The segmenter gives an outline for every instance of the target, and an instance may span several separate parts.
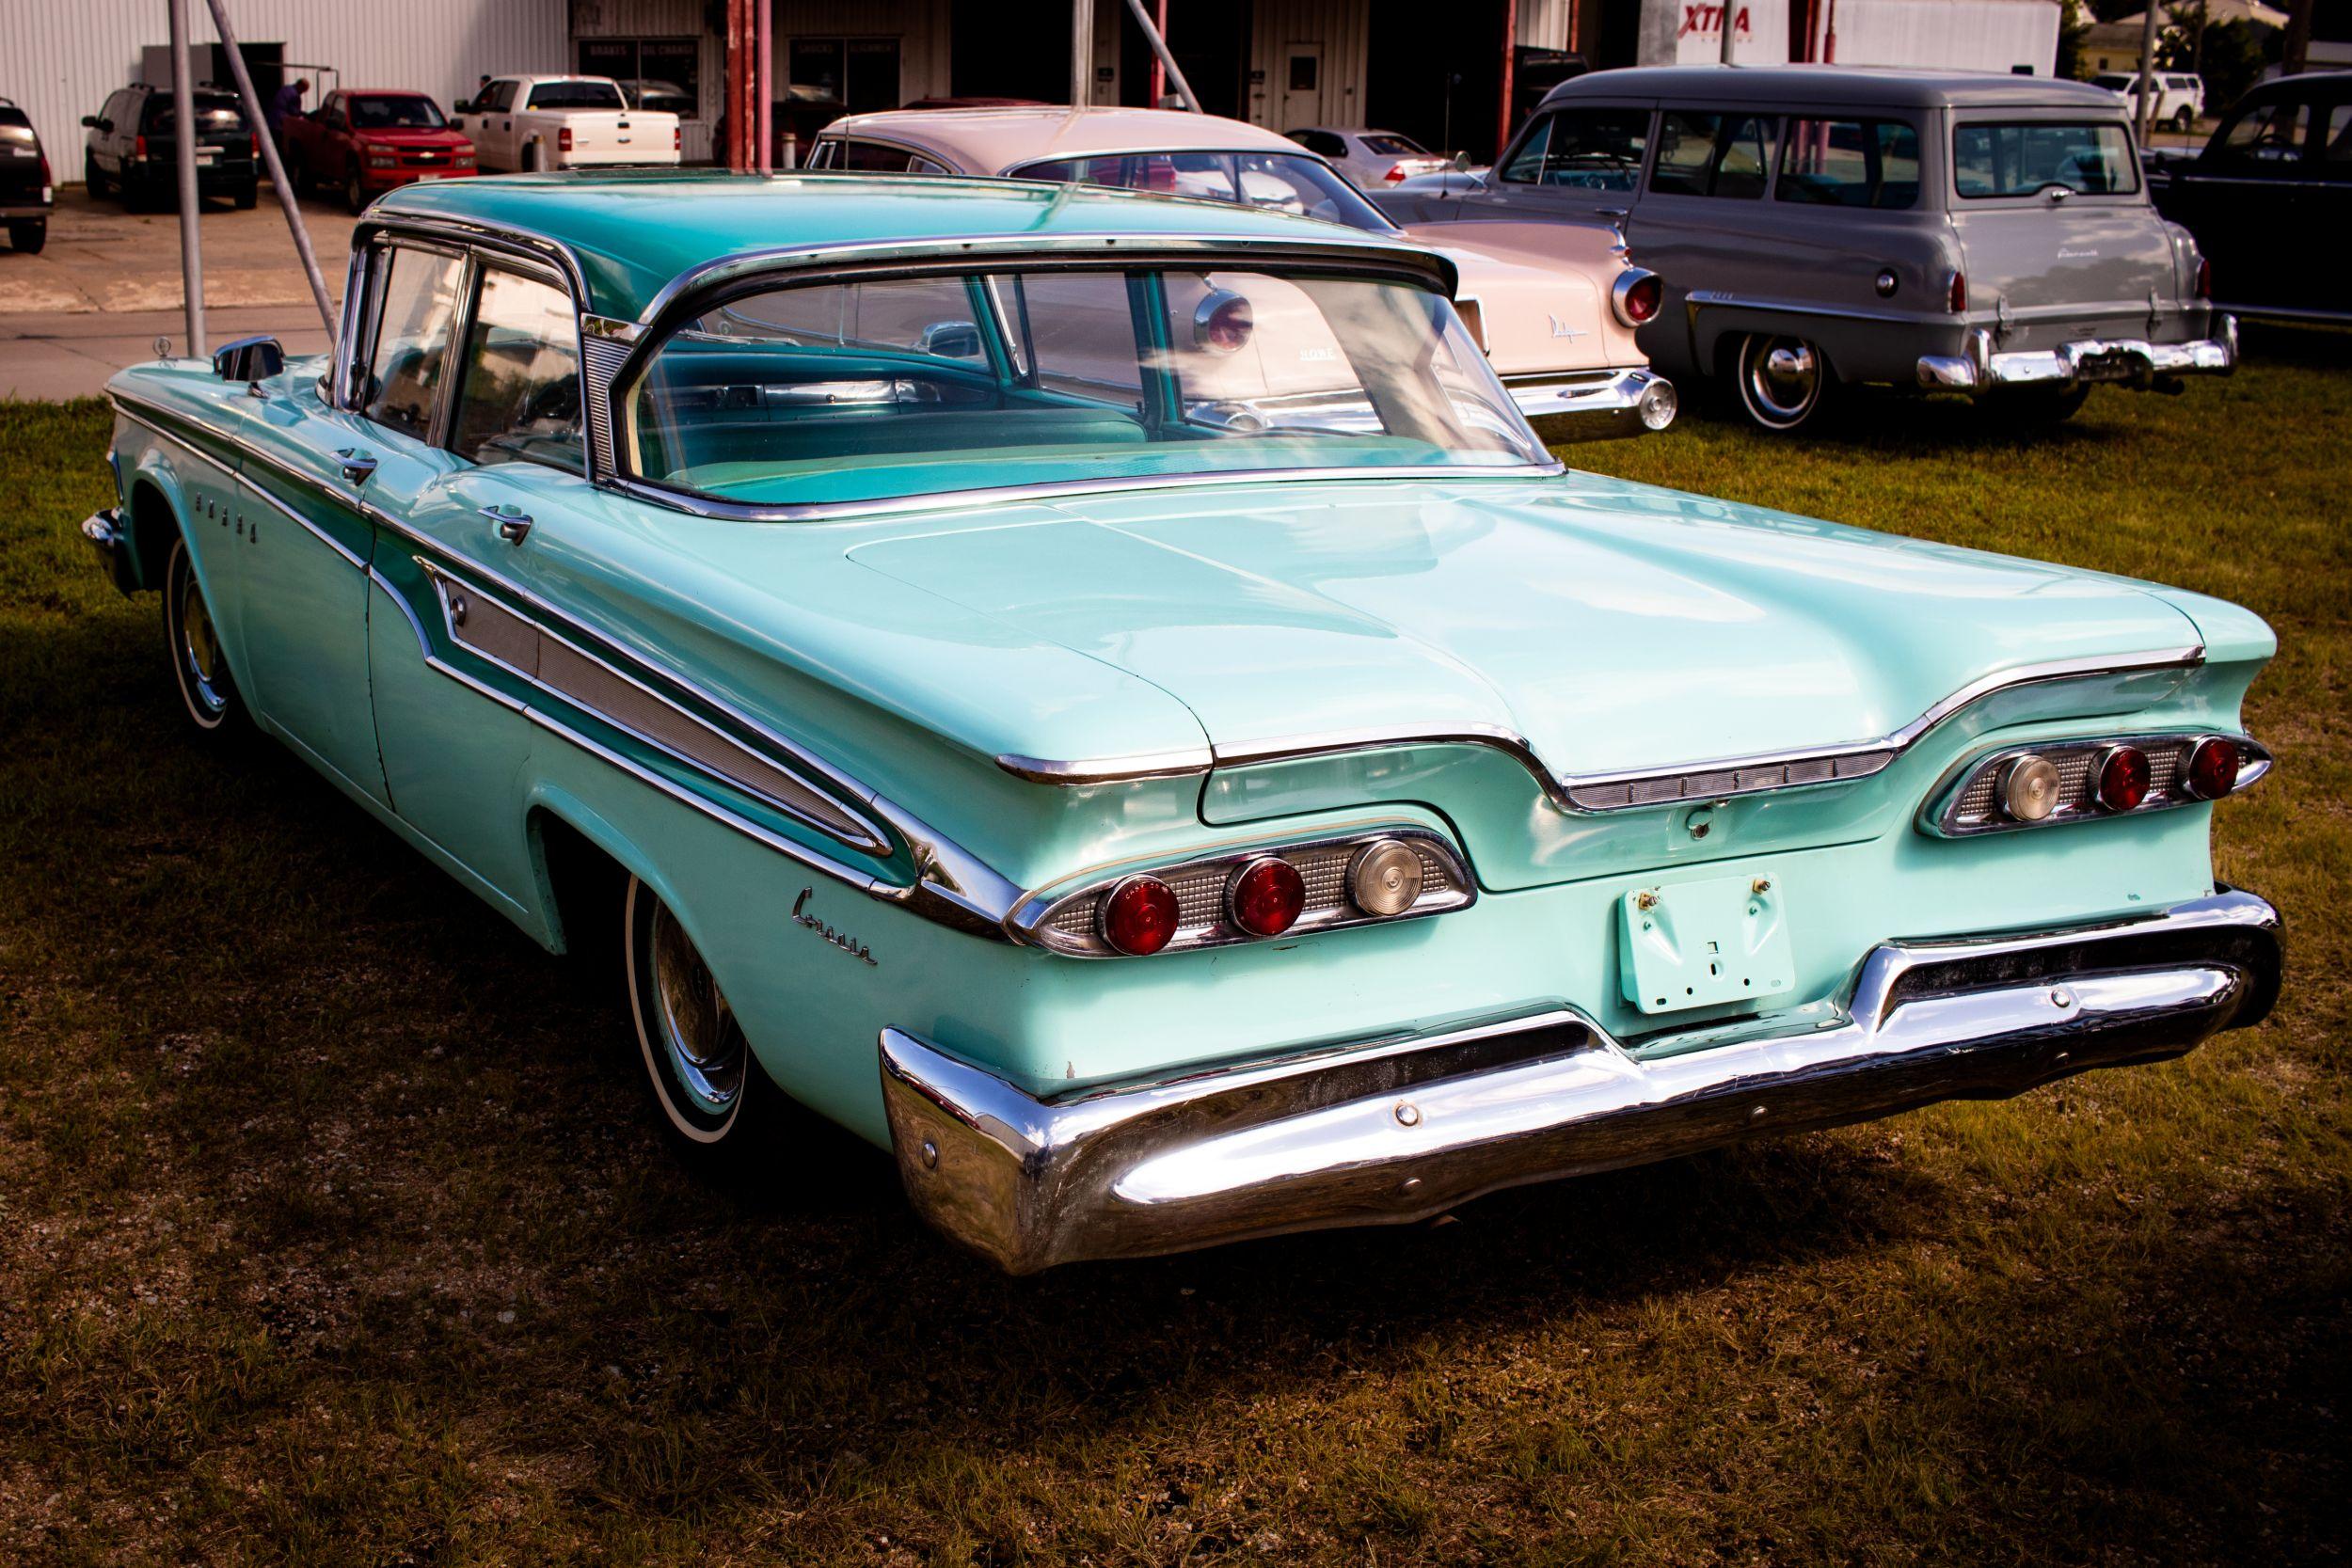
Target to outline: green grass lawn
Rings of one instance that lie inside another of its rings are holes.
[[[116,596],[73,531],[108,495],[103,407],[0,404],[0,1563],[543,1561],[2139,1563],[2340,1560],[2346,1473],[2346,1031],[2352,885],[2352,338],[2251,336],[2249,369],[2174,399],[2102,391],[2072,425],[2026,439],[1954,403],[1872,404],[1842,436],[1778,443],[1690,419],[1666,436],[1567,453],[1626,476],[1893,531],[2160,578],[2252,605],[2282,641],[2248,717],[2280,759],[2274,778],[2217,813],[2219,870],[2284,907],[2291,973],[2277,1017],[2172,1064],[1486,1200],[1439,1227],[1331,1234],[1009,1282],[955,1255],[910,1216],[882,1155],[813,1131],[759,1189],[698,1185],[665,1155],[616,1016],[577,970],[545,957],[276,748],[221,762],[183,735],[153,600]]]

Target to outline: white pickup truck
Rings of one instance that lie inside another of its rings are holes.
[[[679,119],[674,113],[629,108],[617,83],[606,77],[515,75],[491,78],[472,100],[456,104],[455,126],[473,141],[481,171],[523,171],[643,165],[676,165],[680,159]]]

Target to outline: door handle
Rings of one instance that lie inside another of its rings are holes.
[[[512,545],[519,546],[525,539],[533,525],[533,520],[530,515],[510,511],[498,506],[480,508],[480,515],[493,522],[500,535]]]
[[[378,460],[372,455],[353,449],[340,449],[337,453],[341,463],[341,469],[345,478],[356,485],[363,484],[378,467]]]

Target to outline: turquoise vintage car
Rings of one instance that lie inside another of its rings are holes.
[[[160,589],[172,669],[197,731],[266,731],[542,945],[621,965],[654,1098],[682,1148],[723,1151],[767,1136],[776,1089],[892,1151],[914,1207],[948,1234],[1015,1272],[1319,1227],[1426,1218],[1486,1191],[2169,1055],[2266,1014],[2280,979],[2275,911],[2213,879],[2209,807],[2270,767],[2238,711],[2275,639],[2253,614],[2191,593],[1900,539],[1565,470],[1530,436],[1451,307],[1445,260],[1399,241],[1233,207],[1011,181],[664,175],[478,180],[394,192],[358,226],[338,352],[287,368],[265,341],[115,378],[117,507],[82,525],[125,591]]]

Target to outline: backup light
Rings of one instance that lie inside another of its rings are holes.
[[[1118,952],[1133,956],[1147,956],[1164,949],[1176,933],[1180,905],[1173,888],[1156,877],[1138,875],[1126,878],[1114,887],[1103,904],[1102,930],[1104,941]]]
[[[2047,817],[2058,803],[2060,776],[2055,764],[2037,754],[2026,754],[2009,765],[1998,786],[2004,812],[2014,820],[2034,823]]]
[[[1366,914],[1384,918],[1399,915],[1418,902],[1423,889],[1424,872],[1421,859],[1410,847],[1392,838],[1367,845],[1357,854],[1348,871],[1350,899]]]
[[[2147,798],[2152,779],[2152,768],[2147,752],[2136,746],[2126,744],[2109,748],[2097,767],[2096,803],[2108,812],[2127,812],[2137,809]]]

